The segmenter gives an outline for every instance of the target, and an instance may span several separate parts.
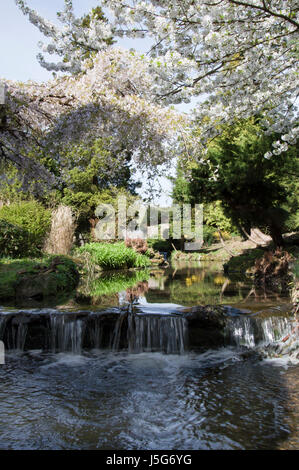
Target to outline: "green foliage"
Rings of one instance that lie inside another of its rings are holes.
[[[41,204],[35,201],[24,201],[13,203],[7,206],[3,206],[0,210],[0,254],[3,256],[9,256],[16,257],[34,255],[38,254],[41,250],[46,236],[50,228],[51,220],[51,212],[43,207]]]
[[[190,202],[208,203],[221,201],[225,216],[229,218],[237,227],[244,226],[249,233],[251,227],[258,227],[264,230],[269,230],[276,245],[281,243],[281,231],[285,229],[290,207],[289,198],[290,191],[294,191],[294,180],[298,182],[299,164],[296,147],[290,147],[288,151],[278,155],[274,155],[268,159],[263,156],[268,152],[273,150],[272,143],[279,139],[279,135],[265,135],[256,117],[245,121],[241,121],[232,126],[226,127],[220,136],[212,141],[208,148],[207,157],[203,156],[203,162],[191,170],[192,174],[191,181],[189,185]],[[297,199],[293,204],[299,204]]]
[[[30,249],[29,239],[27,231],[4,220],[0,220],[0,256],[4,256],[19,257],[27,253]]]
[[[7,164],[6,162],[2,162],[0,166],[0,172],[2,176],[0,186],[0,200],[4,203],[20,201],[25,199],[26,195],[23,190],[23,186],[22,181],[19,176],[20,176],[18,170],[11,164]]]
[[[204,221],[207,226],[214,227],[223,231],[231,233],[235,231],[236,229],[229,218],[225,214],[222,206],[221,201],[215,201],[208,204],[204,205]]]
[[[91,142],[79,143],[62,151],[60,158],[60,176],[64,183],[60,196],[59,203],[72,207],[76,214],[78,227],[78,232],[88,232],[90,228],[88,220],[94,217],[96,207],[100,204],[112,204],[115,209],[117,209],[117,197],[122,195],[127,197],[129,204],[133,202],[136,198],[134,195],[137,184],[131,182],[131,172],[129,166],[130,160],[130,156],[123,152],[123,155],[115,155],[109,150],[110,144],[109,139],[104,139],[98,138]]]
[[[146,267],[150,265],[150,262],[148,257],[135,252],[132,248],[127,248],[123,242],[111,243],[90,243],[85,245],[77,250],[78,254],[89,253],[94,264],[106,270],[113,269],[118,269]]]
[[[24,179],[24,175],[19,172],[12,166],[2,165],[5,176],[0,183],[0,200],[7,202],[21,202],[30,198],[35,197],[46,206],[53,209],[61,204],[69,206],[73,209],[77,219],[78,232],[82,234],[89,233],[91,228],[89,220],[95,218],[95,208],[101,204],[112,204],[117,212],[117,196],[125,196],[131,205],[136,199],[135,190],[138,184],[131,181],[131,174],[130,165],[131,155],[124,149],[117,154],[112,152],[110,139],[97,138],[91,141],[80,140],[75,144],[66,146],[62,144],[55,155],[47,148],[42,149],[32,147],[27,156],[41,164],[59,180],[60,185],[50,190],[38,191],[39,187],[37,182],[31,183]]]
[[[189,203],[191,197],[190,186],[187,180],[184,176],[182,169],[179,167],[177,171],[177,177],[172,179],[173,183],[173,190],[172,195],[174,202],[179,203]]]
[[[172,245],[173,243],[174,245],[174,247],[177,240],[168,239],[164,239],[158,238],[160,239],[148,239],[147,242],[149,248],[151,248],[156,251],[163,252],[170,252],[174,249]]]

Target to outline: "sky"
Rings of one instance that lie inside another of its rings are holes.
[[[15,4],[15,0],[0,0],[0,78],[23,81],[32,80],[40,82],[48,80],[52,78],[52,73],[41,67],[37,61],[36,57],[40,50],[38,46],[39,41],[46,42],[46,38],[41,34],[37,28],[32,25]],[[27,0],[28,5],[50,21],[57,22],[56,12],[63,10],[64,0]],[[169,195],[171,191],[171,184],[168,179],[163,177],[159,179],[160,186],[164,189],[161,196],[154,201],[157,205],[166,206],[171,205],[171,199]],[[87,12],[93,7],[97,5],[97,0],[73,0],[76,15],[80,16]],[[119,42],[120,46],[129,48],[134,47],[138,50],[145,51],[146,44],[140,40],[135,40],[121,39]],[[136,177],[144,181],[140,194],[144,192],[146,185],[146,175],[143,175],[136,171]],[[188,111],[188,106],[183,105],[179,108],[183,111]],[[173,168],[172,176],[175,172],[175,168]]]

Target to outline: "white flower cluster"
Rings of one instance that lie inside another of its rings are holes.
[[[217,134],[221,125],[254,115],[264,116],[264,123],[269,133],[280,133],[286,136],[266,158],[285,151],[289,143],[294,143],[298,135],[298,107],[297,98],[299,79],[297,64],[298,52],[298,0],[241,0],[171,0],[102,0],[97,3],[110,11],[110,23],[94,21],[88,29],[82,27],[81,22],[73,15],[72,0],[65,0],[65,9],[60,18],[64,27],[59,29],[35,13],[21,0],[15,0],[20,8],[50,41],[45,50],[51,54],[55,52],[64,58],[64,63],[48,64],[41,55],[40,60],[42,65],[52,70],[59,70],[77,73],[85,69],[83,57],[86,50],[103,51],[107,46],[105,41],[109,36],[148,37],[153,44],[147,56],[136,59],[134,72],[139,78],[147,69],[151,78],[148,90],[142,89],[147,102],[160,100],[164,105],[190,101],[194,97],[203,97],[194,114],[194,122],[200,125],[203,143]],[[127,95],[127,107],[132,106],[133,95]],[[124,61],[129,56],[124,51]],[[146,79],[140,79],[144,85]]]

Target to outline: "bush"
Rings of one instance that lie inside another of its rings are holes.
[[[123,242],[118,242],[113,244],[107,243],[90,243],[85,245],[76,251],[80,254],[89,253],[93,263],[105,269],[117,269],[137,267],[146,267],[150,265],[150,262],[148,257],[135,252],[132,248],[127,248]]]
[[[22,255],[22,253],[28,253],[30,246],[28,241],[29,239],[28,233],[27,231],[4,220],[0,220],[0,257],[18,257]]]
[[[157,239],[148,239],[147,242],[149,248],[151,248],[156,251],[162,252],[166,252],[168,253],[173,251],[174,250],[173,245],[177,247],[176,248],[180,245],[181,241],[182,240],[167,239],[163,239],[159,238]]]
[[[236,230],[232,222],[225,214],[222,206],[221,201],[215,201],[208,204],[205,204],[204,209],[204,223],[210,226],[214,227],[215,231],[218,227],[222,231],[228,232],[232,232]]]
[[[41,204],[35,201],[30,201],[26,202],[20,202],[5,206],[0,209],[0,219],[1,223],[0,230],[0,247],[2,256],[10,256],[14,257],[38,255],[41,251],[46,236],[49,230],[51,221],[51,212],[43,207]]]

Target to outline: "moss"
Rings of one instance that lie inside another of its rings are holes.
[[[79,280],[79,276],[76,265],[70,258],[60,256],[58,257],[50,256],[42,259],[24,259],[18,260],[4,259],[0,260],[0,300],[6,300],[24,298],[46,298],[55,295],[60,292],[73,290],[77,285]]]

